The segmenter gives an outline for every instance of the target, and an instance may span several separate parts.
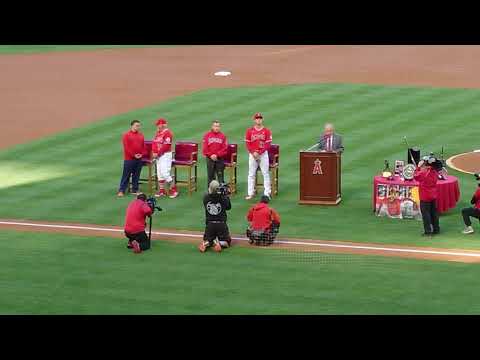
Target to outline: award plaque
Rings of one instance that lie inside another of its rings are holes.
[[[416,166],[412,164],[408,164],[403,167],[403,175],[404,179],[408,180],[412,180],[414,176],[414,173],[416,169]]]
[[[403,160],[396,160],[395,163],[395,174],[401,175],[403,172],[403,168],[405,164]]]

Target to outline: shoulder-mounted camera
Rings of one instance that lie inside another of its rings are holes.
[[[150,197],[145,201],[152,210],[153,213],[155,210],[162,211],[162,209],[158,206],[157,205],[157,201],[155,197]]]
[[[218,195],[223,195],[227,196],[231,194],[231,190],[228,184],[220,184],[216,191]]]

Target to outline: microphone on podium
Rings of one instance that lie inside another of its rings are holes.
[[[319,145],[319,143],[315,143],[315,144],[311,146],[311,147],[304,151],[310,151],[314,148]]]

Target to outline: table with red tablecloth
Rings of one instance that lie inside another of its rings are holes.
[[[460,191],[457,177],[448,175],[445,180],[438,180],[437,185],[437,207],[439,214],[455,207],[460,197]],[[399,176],[395,176],[392,181],[380,176],[375,176],[373,183],[373,209],[375,212],[376,206],[378,185],[383,185],[390,186],[395,185],[411,187],[418,187],[418,182],[414,180],[404,180]]]

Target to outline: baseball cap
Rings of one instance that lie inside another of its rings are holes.
[[[255,114],[253,118],[253,119],[262,118],[263,120],[263,115],[259,112],[255,113]]]
[[[161,118],[157,120],[156,123],[157,127],[159,125],[166,125],[167,123],[166,119]]]

